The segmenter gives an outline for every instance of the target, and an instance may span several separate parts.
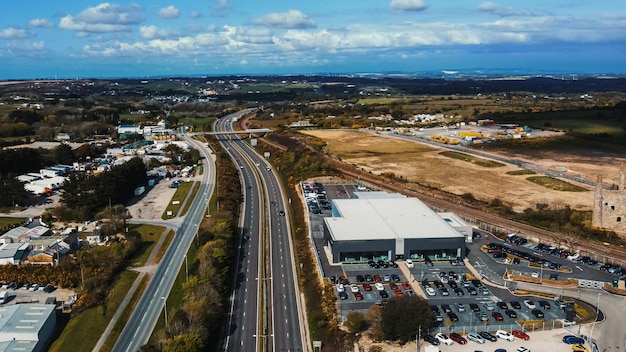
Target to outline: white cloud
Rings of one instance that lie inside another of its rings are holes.
[[[161,9],[159,12],[159,16],[164,19],[169,19],[178,18],[180,13],[179,9],[177,9],[174,5],[170,5]]]
[[[53,27],[53,24],[45,18],[36,18],[29,21],[28,22],[28,26],[33,27],[44,27],[48,28]]]
[[[253,24],[277,28],[296,29],[315,28],[316,24],[300,11],[296,10],[291,10],[281,13],[271,13],[251,20]]]
[[[0,31],[0,39],[24,39],[32,36],[32,33],[29,32],[23,29],[19,29],[11,27],[8,27],[1,30]]]
[[[228,4],[228,0],[216,0],[217,4],[213,7],[212,15],[217,17],[221,17],[225,16],[226,12],[232,8],[232,5]]]
[[[491,2],[484,2],[478,5],[478,10],[484,12],[485,12],[504,17],[511,16],[532,16],[536,14],[533,11],[525,9],[522,9],[505,6]]]
[[[167,30],[161,29],[153,25],[149,25],[151,26],[142,26],[139,28],[139,32],[142,38],[145,39],[152,40],[150,39],[160,38],[164,38],[168,36],[169,34]]]
[[[407,11],[421,11],[425,10],[428,6],[423,0],[391,0],[389,7],[394,10]]]
[[[69,15],[63,17],[58,25],[60,29],[84,32],[121,32],[130,31],[130,25],[138,24],[143,21],[142,8],[137,5],[123,6],[106,2],[93,7],[90,7],[73,16]]]
[[[199,12],[194,10],[194,11],[191,12],[190,17],[194,19],[202,17],[202,14]]]

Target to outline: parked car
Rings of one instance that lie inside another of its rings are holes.
[[[484,344],[485,343],[485,339],[477,333],[473,332],[469,332],[471,333],[468,333],[467,338],[469,340],[480,344]]]
[[[363,282],[365,282],[365,279],[363,275],[356,275],[356,281],[360,283]]]
[[[491,301],[487,301],[483,303],[483,307],[484,306],[486,310],[490,311],[494,310],[495,306],[493,302]]]
[[[476,316],[479,321],[488,321],[488,315],[484,312],[476,312]]]
[[[440,344],[439,340],[432,335],[428,334],[424,336],[424,341],[431,343],[433,345],[437,346]]]
[[[508,308],[508,306],[506,302],[502,301],[501,301],[497,303],[498,308],[502,310],[507,310]]]
[[[412,289],[411,285],[407,282],[403,282],[402,284],[402,288],[405,290],[409,290]]]
[[[430,287],[426,287],[426,289],[425,290],[427,295],[431,296],[435,296],[436,294],[435,290],[434,289]]]
[[[493,342],[497,341],[497,337],[490,333],[491,332],[486,331],[482,331],[478,334],[486,340],[490,340],[489,341]]]
[[[504,321],[504,318],[502,314],[498,312],[492,312],[492,317],[497,321]]]
[[[537,318],[544,318],[544,313],[539,309],[534,309],[530,312]]]
[[[511,334],[509,332],[502,330],[497,330],[496,334],[494,335],[498,338],[508,341],[514,341],[515,339],[515,337]]]
[[[344,300],[348,299],[348,296],[346,292],[339,292],[339,298],[342,300]]]
[[[549,309],[547,310],[551,309],[551,307],[550,303],[544,300],[540,300],[542,301],[538,301],[539,306],[544,309]]]
[[[454,305],[458,312],[465,312],[466,309],[464,304],[462,303],[457,303],[459,302],[455,303],[454,304]]]
[[[509,309],[505,311],[505,314],[510,318],[517,318],[517,314],[514,310],[510,309]]]
[[[562,341],[567,344],[584,344],[585,340],[580,337],[578,337],[574,335],[567,335],[562,338]]]
[[[391,282],[389,285],[391,289],[395,291],[395,290],[399,290],[399,288],[395,282]]]
[[[400,282],[401,281],[399,276],[396,274],[392,274],[391,277],[392,281],[396,282]]]
[[[465,345],[467,342],[467,340],[462,336],[456,333],[450,333],[449,338],[458,343],[462,345]]]
[[[451,345],[453,344],[453,340],[452,340],[446,335],[442,333],[438,333],[434,336],[439,340],[439,342],[444,344],[447,345]]]
[[[583,345],[579,344],[574,344],[576,345],[572,345],[572,351],[575,352],[589,352],[589,349],[587,348]]]
[[[523,302],[526,307],[530,309],[535,309],[536,307],[535,303],[533,301],[529,300],[524,300]]]
[[[481,294],[484,295],[488,295],[490,294],[489,290],[485,287],[483,286],[481,286],[478,288]]]
[[[466,289],[470,295],[477,295],[477,290],[473,287],[466,287]]]
[[[375,286],[378,291],[383,291],[385,288],[383,284],[379,282],[377,282],[376,281]]]
[[[457,295],[458,296],[463,296],[464,294],[463,290],[461,288],[457,287],[453,289],[455,290],[454,291]]]
[[[383,276],[383,281],[386,282],[390,282],[391,280],[391,276],[387,274]]]
[[[451,305],[446,304],[442,304],[444,305],[441,305],[442,310],[446,313],[448,313],[452,312],[452,310],[450,306]]]
[[[388,293],[384,290],[380,290],[382,291],[378,291],[381,298],[388,298]]]
[[[395,296],[398,297],[400,297],[404,295],[404,293],[400,290],[395,290],[393,291]]]
[[[530,349],[526,348],[522,346],[522,347],[517,348],[516,351],[517,352],[531,352]]]
[[[511,301],[510,303],[512,308],[516,309],[520,309],[522,308],[520,303],[517,301]]]
[[[458,322],[459,320],[458,316],[453,312],[449,312],[451,313],[447,313],[448,318],[453,322]]]
[[[356,300],[358,301],[363,300],[364,297],[363,296],[360,292],[356,291],[358,292],[353,292],[353,294]]]
[[[414,266],[414,264],[412,260],[410,259],[406,259],[405,261],[405,265],[406,264],[408,268],[413,268]]]
[[[447,288],[443,287],[439,289],[441,295],[444,296],[448,296],[449,294],[449,290]]]
[[[28,290],[33,292],[38,290],[39,286],[38,284],[34,284],[29,288],[30,289]]]
[[[512,330],[511,334],[516,337],[523,340],[529,340],[530,338],[530,336],[523,331],[521,330]]]
[[[339,293],[343,292],[345,291],[345,287],[344,285],[340,283],[341,284],[337,284],[336,288]]]
[[[471,310],[475,312],[479,312],[480,310],[480,306],[479,308],[478,304],[474,303],[470,303],[469,306]]]
[[[375,274],[373,277],[374,281],[377,282],[382,282],[382,279],[380,275],[379,274]]]
[[[363,285],[363,289],[366,291],[372,291],[372,288],[371,284],[367,283],[364,283]]]
[[[373,281],[373,276],[368,274],[366,275],[365,276],[365,281],[368,282],[373,282],[374,280]]]

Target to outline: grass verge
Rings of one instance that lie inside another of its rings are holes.
[[[172,229],[167,233],[166,237],[163,242],[153,260],[152,264],[155,265],[160,262],[160,261],[171,243],[174,237],[175,233]]]
[[[472,163],[482,167],[493,168],[506,166],[504,164],[494,161],[478,158],[470,155],[458,152],[450,151],[444,151],[439,154],[447,157]]]
[[[533,175],[537,173],[535,171],[529,170],[521,169],[523,170],[515,170],[506,172],[507,175]]]
[[[184,182],[180,184],[168,205],[164,211],[162,215],[162,219],[166,220],[177,216],[180,209],[184,201],[186,196],[190,190],[193,184],[192,182]],[[169,211],[173,215],[167,215]]]
[[[106,341],[103,345],[101,351],[111,351],[114,345],[117,340],[130,316],[136,305],[139,299],[145,290],[149,282],[149,275],[144,275],[132,296],[127,305],[119,317]]]
[[[188,197],[183,206],[181,213],[179,216],[185,216],[189,209],[199,190],[200,186],[200,182],[196,181],[197,182],[193,182],[193,186],[191,191],[191,195]]]
[[[532,176],[527,178],[527,180],[538,185],[554,190],[558,191],[573,192],[584,192],[588,191],[588,189],[566,182],[561,180],[546,176]]]
[[[135,225],[132,229],[140,233],[141,242],[141,246],[138,250],[137,253],[130,262],[132,266],[142,266],[146,264],[148,258],[152,252],[156,243],[164,231],[165,227],[154,225],[141,224],[143,225]]]
[[[5,228],[11,228],[16,225],[19,224],[23,223],[28,219],[24,218],[20,218],[4,217],[0,217],[0,228],[4,229]]]
[[[105,304],[90,308],[86,310],[79,315],[71,318],[64,329],[62,334],[52,345],[49,350],[50,352],[73,351],[91,351],[106,328],[117,308],[121,303],[128,291],[139,274],[133,271],[124,271],[119,277],[111,291],[107,297]]]

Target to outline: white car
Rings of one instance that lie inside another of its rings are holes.
[[[383,284],[379,282],[377,282],[376,281],[375,286],[378,291],[384,291],[384,289],[385,289]]]
[[[517,352],[532,352],[527,348],[523,347],[519,347],[516,351]]]
[[[470,332],[469,334],[468,332],[467,339],[469,340],[480,344],[484,344],[485,343],[485,339],[481,336],[478,334],[474,332]]]
[[[345,292],[345,288],[343,284],[337,284],[337,286],[336,287],[338,292]]]
[[[539,272],[533,272],[531,275],[531,277],[535,278],[539,278],[540,274]]]
[[[437,339],[442,343],[446,345],[452,345],[453,343],[453,341],[446,335],[442,333],[439,333],[435,335],[436,340]]]
[[[406,259],[405,262],[408,268],[413,268],[414,266],[414,264],[412,260],[410,259]]]
[[[495,308],[495,306],[493,302],[491,301],[487,301],[483,303],[483,304],[486,310],[491,311],[493,311]]]
[[[435,296],[436,294],[435,290],[434,289],[430,287],[426,287],[425,290],[427,294],[427,295],[431,296]]]
[[[30,289],[28,290],[33,292],[38,290],[39,286],[38,284],[34,284],[29,288]]]
[[[359,292],[359,287],[356,285],[352,285],[350,286],[351,292],[355,293],[358,292]]]
[[[580,254],[579,253],[575,253],[567,257],[567,259],[573,261],[577,260],[580,256]]]
[[[515,339],[515,337],[513,335],[506,331],[502,330],[498,330],[495,335],[498,338],[503,339],[507,341],[514,341]]]
[[[526,307],[530,309],[535,309],[536,307],[535,303],[532,301],[528,300],[524,300],[523,302]]]

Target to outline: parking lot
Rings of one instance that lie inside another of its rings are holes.
[[[54,297],[59,306],[62,301],[67,301],[70,295],[76,295],[73,291],[66,289],[60,289],[54,288],[51,292],[46,292],[39,288],[33,291],[24,288],[21,285],[15,289],[11,288],[1,288],[0,291],[6,291],[8,295],[8,299],[5,305],[14,304],[39,303],[46,303],[46,300],[50,297]]]

